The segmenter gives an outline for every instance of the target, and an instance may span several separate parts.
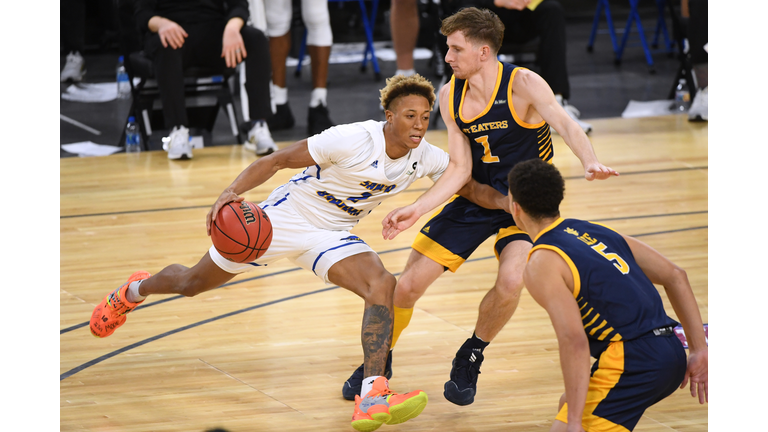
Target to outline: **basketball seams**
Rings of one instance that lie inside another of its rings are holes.
[[[271,243],[273,228],[264,210],[249,201],[243,201],[241,205],[245,205],[259,220],[259,224],[249,227],[245,219],[245,209],[234,207],[239,203],[228,203],[220,211],[219,216],[213,225],[215,229],[212,233],[212,241],[215,240],[214,245],[215,249],[226,258],[236,262],[250,262],[261,257]],[[227,250],[237,246],[237,252]],[[266,219],[269,223],[265,224],[261,218]],[[238,221],[229,220],[234,216]],[[264,234],[261,229],[268,230]],[[255,233],[255,241],[251,244]],[[248,243],[243,245],[243,240]],[[253,233],[254,228],[257,232]]]

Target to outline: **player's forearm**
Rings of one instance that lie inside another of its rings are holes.
[[[416,212],[421,216],[432,210],[447,200],[459,191],[468,181],[471,177],[471,166],[464,166],[456,164],[451,160],[445,172],[432,187],[423,194],[412,204]]]
[[[574,423],[580,424],[585,405],[588,390],[590,374],[589,348],[586,336],[580,328],[576,328],[580,334],[562,338],[559,343],[560,360],[565,384],[566,401],[568,405],[568,424]]]
[[[696,351],[707,347],[703,324],[700,312],[685,271],[678,268],[674,273],[674,277],[663,284],[671,304],[678,318],[683,326],[689,346],[691,351]]]
[[[581,162],[583,167],[585,167],[598,162],[598,160],[593,147],[590,141],[580,128],[574,123],[568,125],[567,132],[563,134],[564,140],[574,154]]]
[[[269,180],[281,168],[278,164],[271,160],[270,155],[261,158],[255,161],[242,172],[238,176],[228,188],[230,190],[236,194],[240,195],[257,187]]]
[[[462,187],[457,193],[472,202],[484,208],[491,209],[495,209],[508,210],[508,201],[507,196],[501,193],[492,187],[478,182],[470,177],[469,182]]]

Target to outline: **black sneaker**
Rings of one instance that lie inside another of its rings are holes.
[[[276,105],[276,112],[272,116],[267,119],[267,124],[271,132],[272,131],[289,129],[294,126],[295,121],[288,102],[284,103],[286,104]]]
[[[343,384],[342,393],[344,399],[354,401],[356,395],[360,395],[362,384],[362,380],[365,378],[364,373],[364,364],[355,370],[348,380]],[[389,351],[385,368],[385,377],[390,380],[392,376],[392,351]]]
[[[308,111],[308,132],[310,136],[320,133],[334,125],[329,116],[329,112],[327,107],[321,104],[316,107],[310,107]]]
[[[449,401],[455,404],[463,406],[473,403],[476,392],[476,386],[481,365],[484,358],[482,352],[466,349],[460,349],[457,353],[452,363],[452,369],[450,375],[450,381],[446,382],[444,386],[444,397]]]

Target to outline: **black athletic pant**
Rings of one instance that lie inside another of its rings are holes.
[[[72,52],[79,52],[82,56],[85,43],[85,21],[86,13],[84,0],[62,0],[60,4],[61,8],[60,13],[60,28],[61,46],[65,54]]]
[[[480,8],[486,8],[497,14],[505,27],[504,36],[504,42],[523,43],[539,37],[540,41],[539,49],[537,53],[537,63],[539,67],[539,73],[549,85],[555,94],[560,94],[567,100],[570,96],[570,89],[566,64],[566,25],[565,12],[561,4],[556,0],[544,0],[532,11],[526,8],[521,11],[495,7],[491,1],[485,0],[454,0],[444,2],[444,8],[443,12],[447,17],[463,7],[474,6]]]
[[[690,47],[691,61],[693,65],[708,63],[708,54],[703,47],[708,41],[708,0],[689,0],[689,11],[688,28],[687,28]]]
[[[162,103],[166,129],[178,126],[188,126],[188,121],[185,103],[183,73],[188,67],[202,67],[211,68],[219,74],[227,69],[225,59],[221,57],[223,32],[225,25],[224,21],[220,22],[181,25],[188,35],[181,49],[164,48],[157,33],[150,34],[146,41],[145,52],[154,61],[155,75],[158,85]],[[248,96],[250,119],[261,120],[271,116],[269,85],[271,77],[271,68],[268,39],[261,31],[245,24],[241,30],[247,56],[244,60],[246,72],[245,88]]]

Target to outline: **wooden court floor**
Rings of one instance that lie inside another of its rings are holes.
[[[363,301],[354,295],[284,261],[234,278],[231,283],[193,298],[153,296],[128,316],[127,323],[106,340],[92,337],[86,324],[95,305],[137,269],[156,272],[172,262],[193,266],[211,244],[205,232],[205,216],[216,197],[255,157],[237,145],[197,149],[193,161],[168,161],[163,151],[98,158],[63,158],[60,162],[60,430],[65,431],[205,431],[218,427],[231,431],[351,431],[352,403],[341,398],[341,385],[362,360],[360,335]],[[546,431],[551,426],[563,387],[556,339],[545,311],[524,291],[517,312],[487,350],[474,404],[460,408],[441,395],[456,349],[473,333],[479,301],[493,284],[498,266],[489,240],[454,274],[444,274],[417,304],[414,316],[395,349],[391,387],[399,392],[421,389],[429,393],[429,404],[420,416],[402,425],[381,427],[381,431]],[[599,221],[643,240],[687,270],[705,323],[708,319],[708,125],[689,123],[682,115],[655,118],[595,120],[592,141],[600,160],[623,174],[603,182],[586,182],[580,164],[557,135],[555,163],[567,179],[563,216]],[[402,271],[418,226],[389,241],[381,240],[380,221],[391,209],[411,202],[432,183],[421,179],[408,191],[387,201],[353,230],[379,253],[385,265],[394,275]],[[647,411],[636,431],[707,431],[709,407],[700,405],[683,389]],[[296,172],[283,172],[244,196],[257,203]],[[445,131],[431,131],[426,139],[447,149]],[[660,287],[669,315],[675,314]]]

